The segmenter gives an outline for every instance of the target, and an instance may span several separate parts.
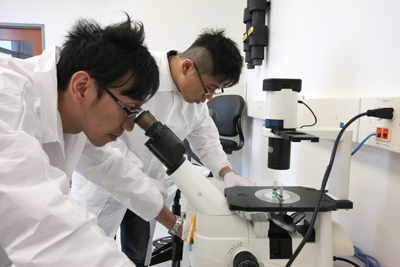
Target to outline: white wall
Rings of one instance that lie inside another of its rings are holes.
[[[13,23],[45,24],[45,47],[56,46],[62,46],[64,37],[76,20],[82,17],[88,18],[92,18],[104,25],[124,19],[124,14],[120,11],[126,11],[132,17],[134,17],[135,5],[135,0],[104,0],[100,1],[92,0],[76,0],[62,1],[40,0],[35,1],[25,0],[12,1],[10,0],[0,0],[0,22]]]
[[[353,98],[379,96],[399,96],[400,63],[400,36],[398,32],[400,25],[400,2],[396,0],[373,1],[367,0],[332,0],[328,1],[306,0],[272,0],[268,23],[270,28],[270,43],[268,47],[267,59],[261,67],[247,71],[249,99],[263,99],[262,80],[268,78],[299,78],[303,80],[302,94],[309,98]],[[400,154],[365,146],[352,158],[350,194],[350,198],[354,203],[354,210],[344,211],[334,213],[335,219],[342,224],[349,233],[355,245],[378,259],[383,266],[397,266],[400,261],[398,230],[400,194],[398,194],[400,187]],[[252,141],[246,143],[243,162],[249,177],[276,177],[285,185],[302,185],[319,188],[331,151],[331,144],[325,141],[318,145],[309,143],[292,144],[291,170],[285,171],[275,171],[267,169],[267,140],[261,136],[262,120],[246,118],[247,139]]]

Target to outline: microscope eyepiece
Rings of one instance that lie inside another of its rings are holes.
[[[145,110],[141,112],[134,121],[140,127],[146,132],[153,124],[157,123],[157,121],[153,115],[148,111]]]

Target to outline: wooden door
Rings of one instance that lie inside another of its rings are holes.
[[[8,27],[0,26],[0,40],[5,41],[19,41],[32,42],[33,54],[33,56],[39,55],[41,54],[43,50],[42,43],[42,29],[28,28],[20,28]]]

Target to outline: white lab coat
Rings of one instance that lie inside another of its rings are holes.
[[[26,60],[0,58],[0,248],[0,262],[6,266],[8,261],[3,251],[16,266],[43,267],[52,266],[134,266],[128,258],[119,251],[114,240],[105,236],[103,230],[98,227],[95,216],[87,211],[80,203],[67,196],[69,188],[69,180],[81,153],[83,154],[79,170],[90,178],[109,170],[117,177],[123,177],[127,179],[106,180],[103,175],[92,180],[109,191],[122,203],[134,209],[133,205],[154,201],[152,210],[138,208],[137,212],[154,219],[163,206],[162,196],[148,179],[133,179],[129,170],[138,168],[126,160],[120,152],[115,153],[111,148],[95,148],[90,142],[85,144],[87,137],[83,134],[63,134],[60,114],[57,109],[57,90],[56,67],[60,52],[60,48],[54,47],[46,50],[41,56]],[[87,168],[89,160],[92,168]]]
[[[156,94],[147,103],[143,105],[143,109],[149,110],[154,115],[156,119],[167,125],[181,140],[188,139],[194,152],[198,155],[204,165],[213,172],[214,176],[218,176],[219,172],[223,167],[227,166],[231,167],[226,155],[220,144],[218,131],[213,121],[210,117],[206,103],[196,104],[188,104],[179,93],[173,81],[171,76],[166,52],[162,53],[152,52],[160,71],[160,87]],[[108,236],[114,236],[127,209],[103,190],[89,183],[79,174],[74,174],[73,179],[73,187],[71,191],[74,197],[81,201],[93,213],[98,216],[99,224],[106,232]],[[162,164],[147,148],[144,144],[148,139],[145,135],[143,130],[136,126],[132,132],[124,132],[121,138],[125,141],[128,148],[140,158],[144,165],[144,170],[148,176],[163,182],[167,189],[173,184],[165,172],[165,168]],[[152,220],[152,232],[149,237],[151,242],[156,222]],[[151,245],[149,241],[148,257],[151,252]],[[145,263],[149,263],[149,256]]]

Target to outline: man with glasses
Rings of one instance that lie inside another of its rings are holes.
[[[103,230],[97,225],[95,216],[87,211],[80,203],[67,196],[72,173],[75,169],[147,220],[155,218],[169,229],[173,228],[176,219],[165,205],[159,190],[141,170],[135,158],[127,159],[121,152],[106,144],[117,139],[125,131],[132,131],[135,117],[144,103],[156,93],[159,85],[159,73],[156,63],[143,43],[144,33],[142,24],[132,22],[128,15],[126,21],[102,28],[93,20],[79,20],[68,35],[62,49],[55,47],[47,48],[41,56],[25,60],[0,57],[0,266],[38,266],[42,267],[67,266],[134,266],[128,258],[118,250],[114,239],[106,237]]]
[[[170,51],[162,53],[152,52],[160,71],[160,87],[155,96],[143,105],[143,109],[148,109],[158,120],[167,125],[182,140],[187,138],[193,150],[199,157],[204,165],[219,179],[224,179],[226,187],[240,185],[254,185],[246,179],[241,177],[233,171],[225,153],[220,144],[218,131],[213,121],[210,117],[206,101],[212,98],[216,94],[223,93],[224,88],[230,87],[238,83],[243,65],[243,59],[235,43],[230,39],[226,37],[223,30],[205,30],[185,52]],[[111,236],[115,235],[120,221],[125,214],[121,227],[121,241],[122,249],[137,266],[149,265],[150,256],[145,262],[146,250],[148,255],[152,252],[151,242],[155,224],[152,220],[151,225],[129,209],[125,212],[126,208],[111,197],[107,193],[93,185],[86,183],[84,178],[76,175],[74,181],[73,193],[93,212],[99,217],[99,225]],[[125,141],[130,150],[136,154],[144,164],[144,170],[148,176],[162,182],[167,189],[170,197],[165,205],[169,206],[175,193],[172,181],[166,174],[162,164],[144,145],[147,138],[140,129],[122,135],[121,139]]]

